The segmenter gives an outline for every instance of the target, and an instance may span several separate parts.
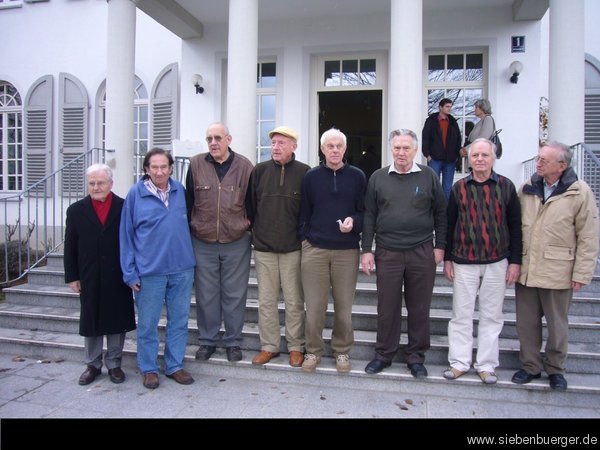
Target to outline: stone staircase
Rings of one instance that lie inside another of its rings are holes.
[[[535,403],[553,406],[599,407],[600,401],[600,274],[596,275],[592,283],[574,297],[570,311],[570,341],[567,377],[570,389],[563,393],[551,392],[546,377],[523,386],[510,383],[511,374],[520,367],[518,357],[519,343],[516,335],[514,289],[507,290],[504,307],[505,322],[500,341],[500,366],[497,371],[499,382],[494,386],[483,385],[474,371],[458,380],[448,381],[441,376],[447,364],[447,325],[451,316],[452,296],[451,286],[438,269],[431,311],[431,348],[426,355],[429,378],[422,380],[413,379],[403,361],[403,347],[406,343],[405,322],[399,351],[392,367],[377,375],[367,375],[363,369],[373,356],[376,333],[376,297],[375,276],[359,275],[353,312],[355,332],[355,345],[350,355],[353,368],[349,374],[337,374],[329,345],[333,313],[331,303],[328,309],[325,334],[326,355],[315,374],[307,374],[287,364],[287,353],[264,366],[252,366],[251,359],[261,349],[257,322],[258,310],[256,275],[252,266],[249,285],[244,332],[244,359],[237,363],[229,363],[222,348],[207,363],[194,360],[197,341],[195,298],[191,299],[188,346],[186,353],[186,368],[198,377],[204,374],[234,376],[268,381],[285,379],[292,382],[324,386],[337,386],[450,397]],[[0,342],[3,353],[47,359],[83,360],[83,338],[78,335],[79,299],[64,283],[62,254],[52,254],[46,266],[35,269],[29,274],[28,283],[5,289],[5,300],[0,305]],[[135,369],[136,333],[131,331],[127,336],[123,366]],[[166,321],[163,317],[159,325],[162,341]],[[281,352],[286,352],[283,326]],[[283,323],[283,304],[280,302],[280,323]]]

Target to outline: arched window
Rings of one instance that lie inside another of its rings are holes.
[[[0,191],[19,191],[23,189],[23,115],[22,100],[20,95],[16,88],[10,83],[0,80]]]

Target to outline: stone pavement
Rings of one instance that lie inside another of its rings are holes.
[[[268,380],[242,379],[224,371],[222,376],[214,366],[210,373],[199,374],[192,371],[196,382],[189,386],[182,386],[160,374],[160,388],[151,391],[143,387],[139,373],[130,365],[123,367],[128,377],[126,382],[118,385],[111,383],[105,368],[98,379],[88,386],[78,386],[77,380],[84,368],[83,364],[70,361],[55,361],[43,362],[30,358],[0,353],[0,419],[13,418],[394,418],[600,418],[600,404],[596,408],[554,407],[530,403],[494,402],[480,400],[362,389],[356,387],[344,388],[343,382],[333,386],[297,383],[298,378],[283,371],[278,379],[271,376]]]

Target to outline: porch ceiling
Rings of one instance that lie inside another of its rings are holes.
[[[136,0],[138,7],[181,38],[201,37],[204,24],[226,24],[228,20],[228,0]],[[288,19],[292,17],[302,20],[314,17],[370,15],[390,14],[390,0],[303,0],[299,1],[267,0],[259,0],[259,20],[267,22]],[[466,9],[481,9],[503,7],[512,8],[513,20],[539,20],[547,10],[549,0],[423,0],[424,13]]]

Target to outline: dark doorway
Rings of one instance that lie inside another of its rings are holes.
[[[333,127],[341,130],[347,136],[347,145],[346,158],[349,163],[362,169],[368,177],[377,169],[381,167],[382,143],[381,135],[382,131],[382,90],[377,90],[361,91],[325,92],[319,93],[319,139],[323,132]],[[319,149],[319,160],[323,161],[323,156]]]

